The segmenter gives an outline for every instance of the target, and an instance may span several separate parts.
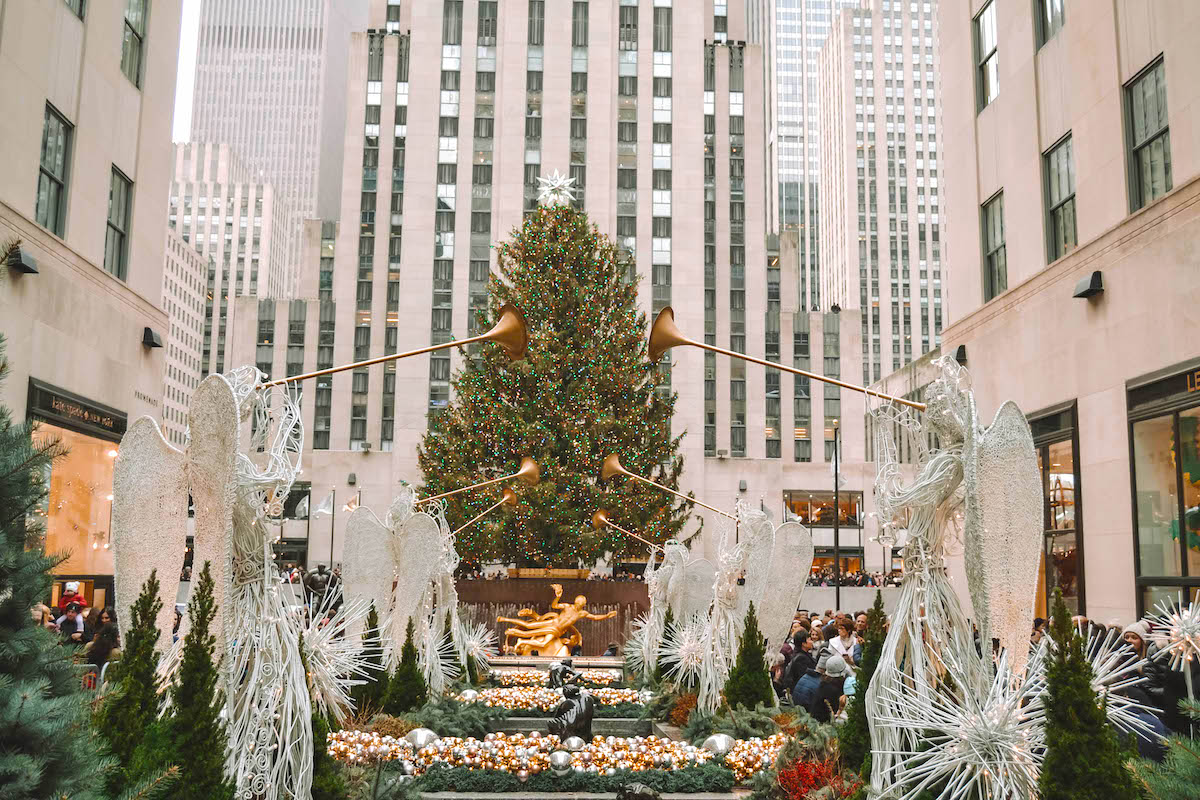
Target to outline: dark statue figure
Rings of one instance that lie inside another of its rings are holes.
[[[656,790],[644,784],[638,783],[624,784],[617,792],[617,800],[660,800],[661,796]]]
[[[305,585],[309,593],[314,596],[319,601],[323,600],[327,591],[330,589],[330,585],[333,577],[325,564],[319,564],[315,572],[310,572],[305,578]]]
[[[558,736],[561,741],[576,735],[587,742],[592,740],[592,724],[595,702],[590,694],[582,693],[578,685],[568,684],[563,687],[564,700],[556,707],[555,716],[548,722],[548,732]]]
[[[554,662],[550,667],[547,688],[559,688],[571,683],[578,683],[581,678],[581,674],[573,668],[573,660],[570,658],[566,658],[558,662]]]

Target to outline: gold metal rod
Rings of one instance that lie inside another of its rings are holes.
[[[259,388],[263,388],[306,380],[353,369],[361,368],[385,362],[423,354],[452,347],[468,345],[488,338],[486,333],[475,336],[402,353],[395,353],[361,361],[279,379],[261,384]]]
[[[501,499],[484,511],[476,516],[459,528],[453,531],[453,534],[456,535],[484,517],[505,503],[508,498],[502,497]]]
[[[613,528],[628,536],[633,538],[651,547],[658,546],[653,543],[641,537],[606,519],[604,522],[606,526]]]
[[[694,340],[689,340],[690,343],[702,349],[757,364],[828,383],[876,397],[882,400],[890,400],[922,411],[926,409],[926,404],[879,392],[859,385],[846,382],[833,378],[777,363],[768,361]]]
[[[646,478],[630,472],[625,472],[624,474],[676,496],[688,502],[696,504],[716,513],[736,521],[737,517],[734,515],[714,507],[694,498],[656,483]]]
[[[516,473],[504,476],[476,484],[470,485],[429,497],[416,500],[414,504],[420,504],[440,499],[458,494],[467,491],[480,488],[516,477]]]

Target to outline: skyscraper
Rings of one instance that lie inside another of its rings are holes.
[[[940,345],[943,322],[943,299],[937,122],[938,72],[936,2],[884,1],[839,13],[819,59],[820,190],[821,208],[819,232],[823,247],[821,280],[828,303],[861,310],[863,384],[869,384]]]
[[[859,6],[863,0],[773,0],[775,15],[774,53],[777,105],[776,128],[779,223],[781,229],[798,231],[795,270],[800,309],[813,311],[826,310],[831,303],[822,301],[820,281],[819,210],[818,104],[817,60],[834,18],[841,9]]]
[[[812,327],[781,285],[792,280],[768,231],[766,203],[764,49],[748,26],[747,0],[696,4],[653,0],[596,0],[571,2],[465,0],[414,3],[374,0],[365,31],[353,35],[347,88],[346,165],[340,225],[326,224],[305,250],[305,273],[320,271],[317,306],[240,300],[236,360],[253,360],[273,376],[345,364],[469,335],[494,266],[493,247],[535,207],[538,178],[557,170],[577,179],[578,205],[636,261],[642,305],[650,314],[670,304],[682,329],[720,346],[787,363],[809,363],[809,335],[822,338],[817,366],[859,347],[857,317],[849,314]],[[679,347],[662,379],[680,397],[672,427],[683,436],[684,486],[712,504],[731,510],[739,499],[771,509],[779,520],[789,491],[831,519],[830,445],[813,455],[811,395],[794,408],[792,382],[764,368]],[[304,468],[321,496],[333,485],[340,499],[360,491],[364,504],[386,507],[397,480],[420,481],[415,453],[430,419],[448,405],[457,351],[448,351],[321,377],[308,386],[301,412],[315,434]],[[857,395],[845,401],[847,419],[862,415]],[[842,401],[826,393],[824,406],[841,414]],[[281,344],[287,319],[287,362]]]

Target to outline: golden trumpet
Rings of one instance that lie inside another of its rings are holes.
[[[505,487],[500,500],[472,519],[453,532],[456,535],[489,514],[502,505],[515,506],[518,499],[517,493],[509,487]]]
[[[511,304],[507,304],[500,309],[500,317],[496,324],[486,333],[465,339],[452,341],[402,353],[395,353],[348,364],[283,378],[261,384],[258,388],[263,388],[295,382],[348,370],[360,368],[458,346],[459,347],[482,341],[492,341],[500,345],[511,360],[516,361],[524,358],[528,344],[528,333],[525,321],[520,312]]]
[[[925,410],[926,404],[878,392],[865,387],[781,364],[760,359],[741,353],[721,348],[685,337],[676,325],[672,308],[668,306],[663,308],[656,318],[651,331],[649,342],[649,357],[652,362],[657,363],[665,351],[678,345],[691,345],[712,352],[828,383],[876,397],[880,399],[893,401],[920,410]]]
[[[621,465],[618,455],[614,453],[605,458],[602,464],[601,477],[606,481],[618,475],[624,475],[635,479],[678,497],[686,501],[703,507],[718,514],[737,521],[736,516],[672,489],[630,472]]]
[[[612,522],[609,518],[606,510],[600,509],[592,516],[592,525],[594,529],[599,530],[605,527],[610,527],[651,547],[655,546],[653,543]]]
[[[528,486],[535,486],[540,481],[540,470],[534,459],[525,456],[522,460],[519,470],[514,473],[456,489],[433,496],[416,500],[415,505],[447,497],[507,480],[515,479]]]

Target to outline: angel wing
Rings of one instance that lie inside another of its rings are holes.
[[[687,619],[697,615],[706,616],[712,601],[717,568],[707,559],[694,559],[674,571],[668,590],[668,602],[676,619]]]
[[[1042,488],[1031,432],[1023,414],[1011,400],[1000,407],[991,425],[984,430],[970,424],[964,448],[964,480],[966,488],[965,559],[969,591],[982,642],[997,638],[1007,652],[1009,666],[1018,674],[1023,670],[1028,652],[1028,636],[1033,614],[1038,568],[1043,535]]]
[[[756,611],[761,630],[768,641],[768,652],[772,652],[784,643],[799,604],[814,556],[814,546],[810,532],[797,522],[788,522],[778,527],[774,533],[774,544],[768,569],[763,581],[764,589],[761,605],[756,605]],[[748,571],[747,588],[750,579]]]
[[[431,515],[419,511],[409,516],[392,540],[393,563],[397,566],[397,584],[394,592],[395,602],[391,623],[394,658],[398,658],[408,620],[416,618],[423,599],[438,571],[443,552],[443,543],[438,523]]]
[[[392,583],[396,567],[393,557],[392,531],[380,521],[370,509],[364,506],[360,506],[351,513],[347,523],[342,562],[342,585],[344,594],[348,602],[361,600],[368,604],[374,603],[379,619],[387,619],[391,611]],[[345,634],[355,642],[360,642],[365,626],[365,618],[350,617]]]
[[[187,532],[187,476],[185,453],[168,444],[153,418],[143,416],[134,421],[123,437],[114,466],[113,481],[112,530],[116,605],[118,618],[127,621],[132,619],[131,609],[150,574],[156,571],[161,605],[156,618],[156,626],[160,634],[159,644],[170,643],[179,575],[185,551]]]
[[[189,414],[190,442],[185,452],[170,445],[161,434],[158,424],[149,417],[140,417],[126,430],[114,468],[112,532],[118,613],[129,619],[130,609],[152,571],[157,571],[162,605],[156,619],[158,630],[169,640],[173,628],[175,600],[188,531],[187,503],[190,490],[194,508],[194,563],[197,569],[207,560],[218,591],[218,610],[213,629],[218,641],[218,652],[223,652],[224,639],[221,612],[226,596],[238,436],[238,415],[232,387],[221,375],[207,377],[193,393]]]
[[[738,513],[743,534],[741,546],[745,547],[745,582],[739,593],[736,614],[738,619],[744,619],[750,603],[754,603],[760,619],[762,618],[762,608],[766,595],[775,589],[767,578],[772,567],[772,557],[777,535],[773,525],[764,512],[748,508],[739,502]]]

